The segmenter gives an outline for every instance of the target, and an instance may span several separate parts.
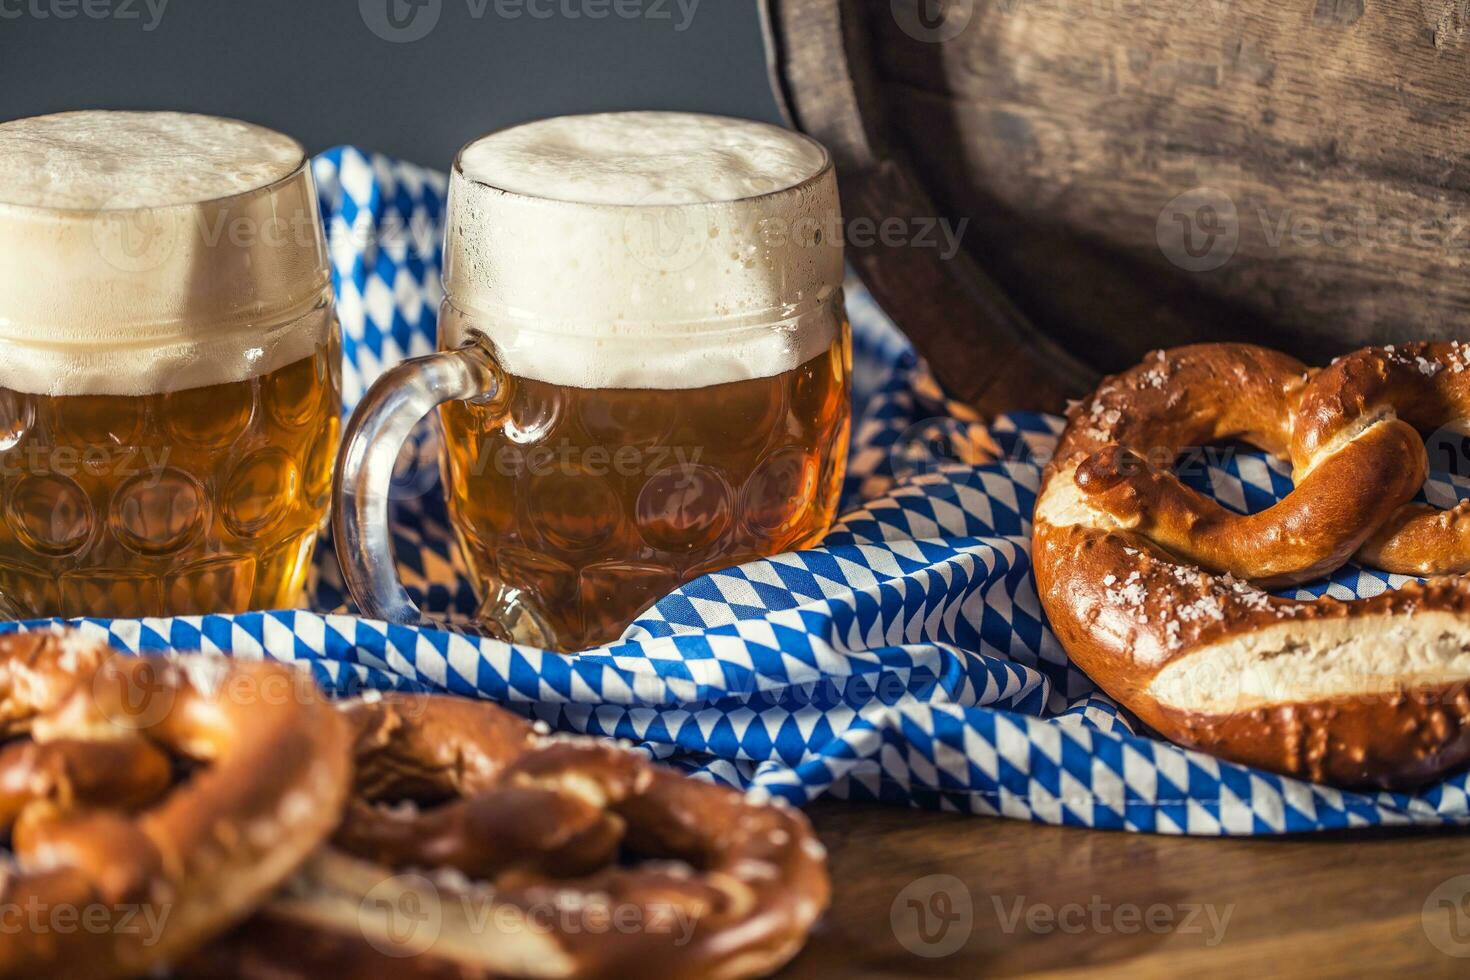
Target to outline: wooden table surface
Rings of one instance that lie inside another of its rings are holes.
[[[816,804],[809,812],[830,853],[834,892],[833,907],[806,948],[781,977],[954,977],[1038,975],[1215,976],[1470,975],[1470,832],[1351,833],[1280,838],[1205,839],[1084,830],[832,801]]]

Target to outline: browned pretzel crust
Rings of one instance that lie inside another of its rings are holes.
[[[1241,763],[1334,785],[1407,787],[1433,780],[1470,759],[1470,585],[1460,579],[1404,587],[1369,599],[1300,601],[1274,598],[1241,581],[1181,564],[1131,533],[1037,523],[1033,553],[1041,602],[1064,649],[1103,689],[1170,740]]]
[[[1275,599],[1242,579],[1282,584],[1332,570],[1384,526],[1394,547],[1407,548],[1403,509],[1426,472],[1423,448],[1415,429],[1443,424],[1460,382],[1409,395],[1409,368],[1428,382],[1454,368],[1423,369],[1418,358],[1438,364],[1458,349],[1443,345],[1352,356],[1313,377],[1284,355],[1240,345],[1201,345],[1153,355],[1140,366],[1105,382],[1097,397],[1074,410],[1041,486],[1034,518],[1033,557],[1040,598],[1052,627],[1074,661],[1108,692],[1167,738],[1238,762],[1338,785],[1413,786],[1439,777],[1470,758],[1470,587],[1462,580],[1414,586],[1362,601]],[[1234,437],[1292,459],[1299,483],[1287,500],[1251,518],[1225,514],[1164,472],[1178,449]],[[1144,456],[1156,454],[1141,467],[1128,455]]]
[[[796,954],[829,899],[824,853],[803,816],[791,807],[758,803],[733,790],[681,776],[609,741],[547,734],[496,706],[452,697],[390,696],[345,707],[357,730],[358,792],[333,843],[314,858],[290,889],[193,969],[200,975],[226,969],[235,976],[283,978],[362,970],[406,977],[748,977],[771,973]],[[422,931],[392,917],[403,909],[432,910]]]
[[[1292,452],[1293,460],[1309,460],[1377,418],[1394,417],[1425,433],[1470,419],[1470,345],[1452,341],[1365,349],[1341,358],[1319,373],[1305,392],[1299,410]],[[1367,540],[1357,556],[1363,563],[1387,571],[1420,576],[1470,572],[1470,501],[1444,511],[1418,504],[1405,504]]]
[[[1297,487],[1276,505],[1253,515],[1238,515],[1184,485],[1170,470],[1181,450],[1237,439],[1285,459],[1291,449],[1294,417],[1309,375],[1305,366],[1284,354],[1244,344],[1202,344],[1155,353],[1135,368],[1105,380],[1094,397],[1072,409],[1054,466],[1061,479],[1075,481],[1077,501],[1094,512],[1100,526],[1134,530],[1186,561],[1273,587],[1308,581],[1339,567],[1397,510],[1411,500],[1424,481],[1427,468],[1422,441],[1410,425],[1386,417],[1342,439],[1309,447],[1299,458]]]
[[[0,715],[9,743],[0,754],[0,799],[15,858],[0,885],[0,901],[6,908],[38,909],[44,921],[0,933],[0,976],[135,976],[182,956],[243,917],[282,882],[334,827],[350,784],[348,729],[330,706],[317,697],[309,678],[280,665],[195,658],[185,661],[119,656],[75,634],[32,633],[0,637]],[[91,919],[90,927],[63,931],[47,927],[45,916],[56,910]],[[157,933],[128,926],[120,918],[137,919],[140,907],[156,913]],[[173,759],[199,768],[173,787]]]

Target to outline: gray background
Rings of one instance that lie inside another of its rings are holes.
[[[768,86],[756,0],[623,0],[0,0],[0,120],[74,108],[175,108],[247,119],[286,131],[315,151],[346,141],[446,170],[457,147],[482,132],[528,119],[563,113],[638,108],[698,110],[778,121]],[[400,32],[385,17],[388,3],[398,4]]]

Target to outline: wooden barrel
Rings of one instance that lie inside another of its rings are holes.
[[[1054,407],[1087,389],[1097,372],[1124,368],[1150,348],[1206,340],[1249,340],[1285,349],[1313,363],[1366,343],[1470,337],[1470,277],[1470,5],[1457,0],[764,0],[774,86],[793,124],[826,142],[837,156],[852,259],[872,291],[927,356],[947,387],[985,409]],[[958,255],[915,243],[921,224],[937,218],[963,228]],[[890,218],[908,230],[880,242],[860,233]]]

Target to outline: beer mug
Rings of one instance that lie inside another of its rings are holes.
[[[819,541],[833,519],[844,473],[850,425],[850,335],[842,298],[842,233],[835,178],[828,153],[805,136],[760,123],[679,113],[620,113],[544,120],[489,135],[462,148],[450,178],[438,354],[404,362],[375,383],[349,424],[339,469],[335,531],[346,580],[364,614],[405,624],[421,620],[394,571],[386,522],[390,478],[401,444],[419,420],[437,405],[444,438],[442,467],[453,528],[479,598],[484,627],[503,638],[566,651],[613,641],[648,606],[694,576]]]
[[[229,612],[294,605],[300,595],[327,508],[340,424],[340,349],[324,241],[310,170],[302,146],[283,135],[246,123],[189,114],[88,111],[17,120],[0,125],[0,603],[0,616],[149,616]]]

